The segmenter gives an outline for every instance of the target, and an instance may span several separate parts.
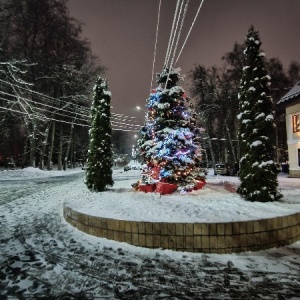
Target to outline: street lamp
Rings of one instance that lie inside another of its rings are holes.
[[[147,120],[147,116],[148,112],[144,109],[139,106],[136,106],[136,109],[140,111],[143,111],[144,112],[144,116],[143,121],[146,121]]]
[[[132,148],[132,157],[135,162],[137,152],[136,151],[135,145],[133,145]]]
[[[141,110],[146,111],[144,109],[139,106],[137,106],[135,107],[139,110]]]

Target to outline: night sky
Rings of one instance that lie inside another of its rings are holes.
[[[142,112],[137,112],[136,105],[145,106],[150,90],[159,0],[69,0],[68,4],[70,15],[84,24],[83,36],[91,42],[93,52],[108,69],[105,75],[109,80],[112,97],[113,112],[133,116],[142,117]],[[263,49],[268,58],[276,57],[280,59],[286,69],[293,60],[300,63],[300,36],[299,32],[300,24],[300,0],[205,0],[186,45],[175,67],[180,67],[186,76],[195,64],[202,64],[206,66],[221,65],[221,57],[227,52],[231,51],[235,42],[242,43],[251,24],[255,29],[259,31]],[[155,67],[155,73],[161,71],[165,57],[176,4],[176,0],[162,0]],[[190,0],[178,50],[180,49],[193,20],[201,0]],[[181,85],[189,94],[188,78]],[[152,88],[156,86],[154,77]]]

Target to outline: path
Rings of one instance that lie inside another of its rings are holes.
[[[9,299],[8,295],[23,299],[300,299],[300,248],[291,246],[253,253],[226,255],[215,255],[180,253],[175,254],[171,251],[143,250],[133,247],[87,236],[73,228],[62,219],[62,204],[59,197],[84,179],[82,174],[64,182],[50,184],[30,193],[22,195],[21,190],[14,200],[0,205],[0,299]]]

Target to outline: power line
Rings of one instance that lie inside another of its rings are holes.
[[[56,111],[50,111],[44,108],[35,107],[36,109],[41,110],[42,110],[49,113],[50,114],[54,114],[59,115],[65,117],[70,117],[70,115],[62,114],[63,113],[58,113],[58,111],[63,111],[69,114],[75,114],[78,119],[78,115],[81,116],[87,119],[80,119],[83,121],[87,122],[90,118],[90,116],[74,111],[68,110],[64,108],[58,108],[44,103],[40,103],[30,99],[16,95],[4,92],[5,91],[0,91],[0,93],[4,95],[13,97],[17,99],[23,99],[26,103],[26,101],[37,104],[37,105],[42,106],[46,106],[46,107],[54,109]],[[133,126],[140,127],[140,125],[136,124],[130,124],[122,122],[123,121],[132,121],[131,118],[125,118],[121,119],[121,117],[120,117],[111,116],[111,122],[114,123],[127,126]],[[70,102],[66,102],[67,103],[66,105],[72,105],[74,104]],[[1,99],[8,101],[13,101],[3,98]],[[80,106],[76,106],[81,108],[83,108]],[[119,115],[121,116],[121,114],[117,114]]]
[[[166,81],[165,90],[167,89],[167,85],[169,78],[171,70],[175,56],[179,41],[182,29],[184,22],[185,17],[189,1],[190,0],[187,0],[182,16],[181,15],[182,8],[184,3],[184,0],[183,0],[181,4],[179,15],[177,20],[176,25],[175,32],[177,35],[176,43],[173,51],[173,55],[171,60],[167,77]],[[181,18],[181,22],[179,30],[177,34],[177,30],[180,18]],[[175,35],[174,33],[173,43],[172,41],[172,46],[175,39]]]
[[[92,127],[89,125],[80,123],[70,122],[62,120],[58,120],[54,118],[49,118],[45,116],[41,117],[36,117],[36,119],[43,121],[55,121],[59,123],[62,123],[74,125],[84,127]],[[115,130],[123,131],[136,132],[137,130],[133,128],[124,129],[123,127],[121,128],[117,128],[121,126],[122,125],[112,125],[112,129]],[[5,111],[10,111],[21,114],[25,115],[29,115],[25,112],[21,112],[23,111],[16,110],[9,108],[4,107],[0,107],[0,110]]]
[[[174,43],[177,33],[177,32],[179,21],[181,17],[181,13],[184,1],[185,0],[182,0],[180,7],[179,13],[178,14],[175,28],[174,33],[172,40],[171,46],[170,48],[169,59],[170,57],[172,52],[174,52],[173,47]],[[170,66],[171,68],[171,64],[170,62]]]
[[[0,83],[1,82],[9,86],[14,86],[25,91],[35,95],[41,98],[49,99],[53,101],[58,101],[61,103],[65,103],[70,105],[70,103],[75,107],[77,107],[86,112],[89,113],[89,108],[75,104],[75,103],[68,102],[61,99],[54,98],[44,94],[37,92],[21,86],[8,82],[4,80],[0,79]],[[123,114],[113,113],[112,111],[112,116],[118,118],[118,117],[122,117],[125,119],[136,119],[136,117],[132,116],[127,116]],[[53,108],[57,109],[56,107]],[[73,96],[72,98],[74,98]],[[70,112],[69,110],[68,112]]]
[[[168,69],[171,69],[173,65],[173,60],[174,62],[175,55],[178,45],[182,30],[182,29],[184,22],[188,6],[189,2],[189,0],[187,0],[186,4],[185,5],[184,10],[181,21],[180,28],[178,33],[176,42],[175,47],[173,53],[172,59],[170,64],[170,68]],[[178,20],[179,22],[179,19]]]
[[[90,116],[81,114],[76,112],[70,112],[74,114],[75,114],[76,119],[86,122],[90,122]],[[72,116],[68,115],[62,114],[56,111],[50,111],[44,108],[34,107],[35,109],[39,110],[44,111],[50,114],[54,114],[69,118]],[[117,124],[121,126],[128,126],[141,128],[141,125],[135,124],[130,124],[118,121],[111,120],[111,123]],[[1,90],[0,93],[1,93],[15,97],[19,99],[23,99],[26,103],[26,101],[32,102],[36,102],[26,98],[14,95],[12,95],[7,93],[3,93]],[[14,101],[1,97],[0,97],[3,101],[4,100],[8,102],[18,103],[20,101]],[[86,117],[86,119],[78,118],[77,115],[81,116]],[[54,108],[52,106],[46,105],[44,105],[50,107]],[[36,103],[40,105],[42,105],[40,103]],[[56,110],[60,110],[62,109],[58,109]]]
[[[36,119],[38,119],[42,121],[51,121],[51,120],[63,123],[69,124],[76,125],[84,127],[90,127],[90,125],[87,125],[79,123],[70,122],[62,120],[58,120],[53,118],[49,118],[45,116],[41,117],[36,117]],[[0,110],[16,112],[17,113],[25,115],[27,115],[29,114],[18,110],[15,110],[10,108],[0,107]]]
[[[88,116],[65,110],[60,108],[56,109],[56,111],[50,111],[44,108],[40,108],[35,106],[34,109],[44,111],[50,114],[54,114],[59,115],[65,117],[72,117],[69,115],[63,114],[58,112],[58,111],[62,111],[69,112],[72,114],[83,116],[88,118]],[[0,94],[5,94],[3,95],[11,96],[17,98],[17,101],[10,100],[2,97],[0,98],[8,102],[19,103],[19,99],[21,99],[25,101],[36,103],[39,105],[43,105],[32,100],[22,97],[14,95],[13,95],[0,91]],[[55,108],[46,104],[42,104],[47,107],[53,108]],[[83,121],[87,121],[88,120],[84,119],[78,118]],[[27,102],[26,104],[28,105]]]
[[[174,27],[176,20],[178,9],[180,1],[181,0],[177,0],[176,6],[173,19],[172,26],[169,39],[168,46],[166,53],[165,62],[164,60],[164,65],[165,67],[168,63],[169,58],[170,56],[171,46],[171,42],[173,38],[174,31]]]
[[[200,4],[194,19],[188,33],[181,49],[175,62],[175,64],[176,64],[183,50],[183,48],[184,48],[188,38],[194,25],[199,13],[204,1],[205,0],[202,0]]]
[[[159,1],[159,5],[157,21],[156,34],[156,35],[154,51],[154,55],[152,67],[152,74],[151,79],[150,90],[151,90],[153,82],[154,70],[155,61],[156,57],[156,52],[158,36],[159,23],[160,19],[161,0]]]

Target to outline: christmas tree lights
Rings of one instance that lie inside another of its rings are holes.
[[[195,187],[196,181],[204,179],[204,175],[201,171],[201,146],[198,141],[201,129],[196,126],[196,115],[190,98],[186,96],[184,89],[176,84],[181,78],[179,73],[179,69],[173,70],[165,67],[161,74],[157,74],[157,79],[158,87],[151,92],[146,104],[147,112],[144,125],[141,130],[141,137],[138,142],[140,154],[144,159],[152,176],[159,179],[153,181],[158,181],[166,183],[175,184],[182,190],[189,190]]]

